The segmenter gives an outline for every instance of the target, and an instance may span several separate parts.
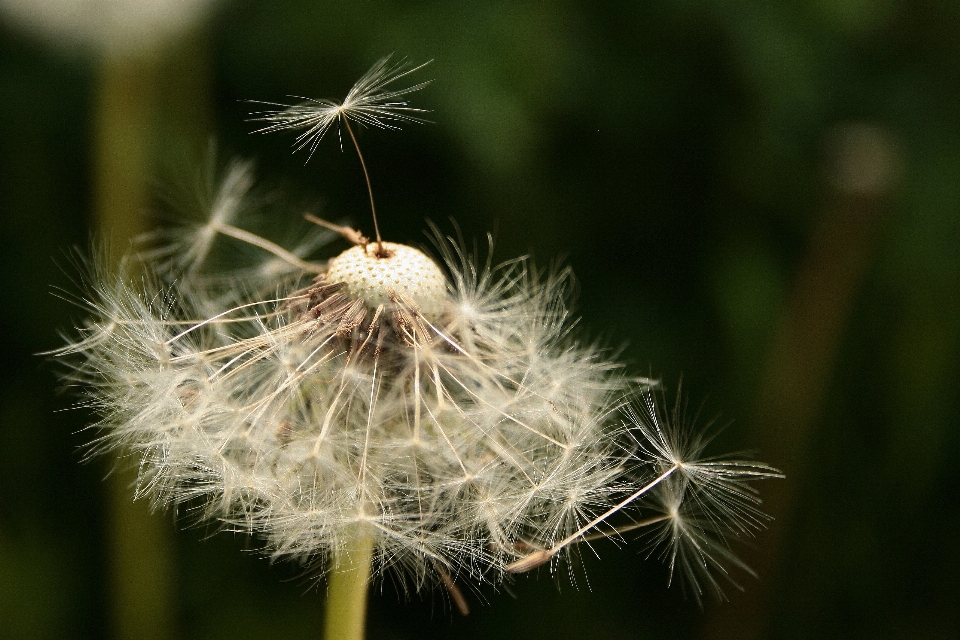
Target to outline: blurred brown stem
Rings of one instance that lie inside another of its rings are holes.
[[[796,488],[802,484],[813,438],[825,401],[837,354],[859,286],[869,264],[881,210],[894,181],[895,149],[883,131],[871,126],[857,123],[837,130],[834,134],[829,175],[835,188],[831,201],[819,216],[763,365],[753,424],[752,442],[786,475],[786,480],[763,488],[764,510],[775,517],[754,553],[745,559],[767,585],[721,608],[708,622],[704,637],[745,640],[767,636],[771,597],[783,557],[785,533],[792,524]]]

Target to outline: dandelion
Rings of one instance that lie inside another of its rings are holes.
[[[429,62],[411,67],[402,60],[391,64],[391,56],[386,56],[378,61],[351,89],[344,100],[339,103],[325,99],[299,98],[303,102],[293,105],[264,102],[256,103],[284,108],[277,110],[269,110],[256,114],[256,119],[270,123],[256,132],[263,133],[290,130],[304,130],[296,139],[295,150],[309,148],[311,157],[321,140],[334,123],[343,122],[352,138],[354,136],[348,122],[385,129],[397,129],[400,122],[424,122],[417,114],[426,113],[423,109],[410,107],[405,100],[397,100],[428,85],[430,80],[400,89],[389,89],[389,85],[425,67]]]
[[[58,354],[74,358],[72,377],[86,388],[90,406],[101,415],[95,451],[122,449],[141,461],[137,493],[159,506],[200,505],[202,518],[261,536],[270,554],[305,563],[330,576],[328,637],[361,637],[367,579],[392,571],[411,591],[443,583],[461,609],[466,606],[457,584],[495,583],[546,563],[554,569],[582,545],[635,530],[649,531],[672,569],[686,576],[699,596],[701,585],[721,586],[711,575],[737,563],[726,542],[763,526],[757,498],[747,481],[778,475],[759,463],[702,458],[702,441],[661,416],[653,380],[630,377],[598,347],[576,339],[567,300],[572,277],[567,269],[541,270],[524,258],[497,265],[434,227],[431,236],[440,262],[415,247],[381,240],[369,241],[357,231],[308,217],[351,241],[352,246],[328,261],[313,261],[322,230],[291,251],[241,227],[253,178],[249,162],[229,166],[203,222],[165,233],[161,247],[141,254],[144,288],[130,288],[128,274],[96,279],[85,302],[93,318]],[[313,150],[335,121],[392,127],[418,111],[394,100],[423,85],[397,91],[387,86],[415,70],[383,60],[361,79],[342,104],[319,100],[256,116],[270,124],[261,130],[304,129],[295,146]],[[240,271],[217,269],[216,251],[248,245],[262,257]]]
[[[38,34],[56,46],[79,44],[112,55],[136,55],[163,45],[171,39],[186,34],[205,18],[217,0],[0,0],[0,14],[4,14],[10,21]]]

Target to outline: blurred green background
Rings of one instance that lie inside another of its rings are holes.
[[[0,404],[0,638],[120,638],[109,569],[114,563],[106,459],[82,464],[89,415],[58,389],[56,366],[33,354],[54,347],[82,313],[51,293],[51,286],[73,290],[70,249],[89,247],[103,175],[103,114],[135,118],[115,148],[140,140],[139,172],[151,176],[144,206],[193,181],[214,139],[221,163],[234,156],[255,158],[268,194],[367,228],[366,194],[356,158],[329,137],[309,164],[290,153],[291,136],[254,137],[243,99],[284,101],[288,95],[339,98],[376,59],[392,51],[415,62],[435,59],[418,77],[436,80],[412,102],[431,111],[432,124],[362,134],[386,238],[423,244],[426,218],[480,240],[492,230],[499,259],[530,253],[543,265],[561,257],[579,276],[578,309],[585,335],[619,347],[635,373],[661,376],[672,393],[679,381],[704,420],[719,415],[724,429],[714,451],[746,450],[787,472],[788,479],[761,486],[774,523],[740,552],[760,577],[738,576],[746,590],[698,609],[642,546],[598,545],[599,559],[585,555],[575,586],[546,572],[469,594],[475,611],[462,619],[439,592],[407,597],[390,579],[373,589],[369,638],[960,638],[960,64],[960,4],[952,0],[683,1],[637,2],[351,2],[224,0],[204,23],[149,55],[119,57],[27,31],[0,12]],[[324,590],[288,564],[273,565],[256,554],[257,541],[204,528],[182,529],[173,514],[143,515],[151,534],[121,533],[160,563],[137,581],[145,599],[164,610],[143,618],[140,638],[319,638]]]

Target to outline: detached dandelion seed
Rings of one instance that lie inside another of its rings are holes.
[[[388,89],[391,84],[425,67],[429,62],[410,67],[403,60],[391,64],[391,56],[386,56],[377,62],[351,89],[344,100],[339,103],[325,99],[298,98],[303,102],[293,105],[265,102],[253,102],[264,106],[282,107],[253,114],[254,119],[268,123],[256,133],[277,132],[287,130],[302,131],[296,139],[295,151],[308,149],[312,157],[323,137],[335,123],[342,123],[348,127],[351,121],[361,125],[384,129],[399,129],[402,122],[426,122],[419,114],[425,114],[425,110],[412,107],[404,100],[397,100],[428,85],[430,81],[426,81],[401,89]]]
[[[652,381],[630,377],[599,348],[576,340],[567,300],[571,276],[567,269],[542,271],[523,258],[497,265],[432,227],[432,240],[442,262],[411,246],[365,237],[357,231],[308,217],[351,241],[354,246],[325,262],[312,261],[316,240],[291,251],[241,228],[253,168],[239,161],[228,168],[204,223],[174,231],[160,248],[143,254],[144,290],[131,289],[123,273],[111,279],[98,276],[85,302],[94,318],[58,353],[73,362],[72,377],[87,389],[90,404],[101,416],[95,451],[123,449],[141,460],[137,493],[160,506],[202,503],[204,517],[228,528],[260,534],[272,556],[292,558],[330,576],[328,635],[361,638],[367,578],[393,571],[411,591],[446,584],[458,609],[468,608],[457,584],[495,583],[547,563],[553,568],[579,545],[637,530],[650,532],[671,568],[694,583],[720,585],[707,575],[738,563],[725,544],[763,525],[756,495],[747,482],[779,475],[767,465],[702,457],[702,443],[662,417]],[[392,128],[423,113],[399,100],[426,83],[395,90],[391,84],[417,70],[383,58],[356,85],[341,104],[319,99],[255,116],[268,124],[259,131],[300,130],[295,148],[313,151],[336,120]],[[238,242],[261,252],[263,262],[233,273],[216,272],[208,256]]]

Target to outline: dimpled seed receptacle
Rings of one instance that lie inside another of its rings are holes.
[[[369,308],[374,309],[383,304],[388,309],[394,306],[391,294],[413,302],[428,321],[435,321],[442,311],[447,295],[447,281],[443,272],[435,262],[419,250],[402,244],[382,242],[384,257],[380,257],[379,243],[372,242],[365,246],[354,246],[329,261],[326,274],[327,281],[331,283],[343,283],[345,294],[357,299],[362,299]]]

